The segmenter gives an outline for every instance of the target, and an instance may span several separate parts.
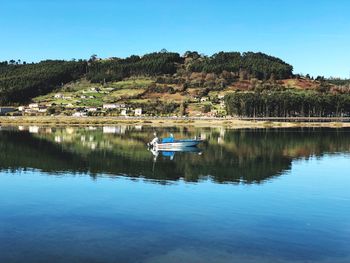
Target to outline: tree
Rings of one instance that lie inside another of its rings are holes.
[[[93,62],[97,60],[97,56],[98,55],[94,54],[90,56],[89,62]]]

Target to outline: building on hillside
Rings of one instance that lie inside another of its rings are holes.
[[[76,112],[71,115],[74,117],[85,117],[88,115],[84,112]]]
[[[103,109],[115,109],[119,108],[118,104],[103,104]]]
[[[21,112],[25,110],[25,106],[20,106],[17,108],[19,109],[17,110]]]
[[[56,93],[54,96],[54,98],[59,99],[63,99],[64,95],[61,93]]]
[[[203,97],[199,100],[202,102],[205,102],[209,100],[209,98],[207,97]]]
[[[123,108],[125,109],[121,109],[121,115],[123,116],[127,116],[127,109]]]
[[[101,90],[99,88],[93,87],[89,89],[91,90],[89,91],[94,92],[98,92]]]
[[[86,111],[91,112],[96,112],[98,109],[95,107],[90,107],[86,109],[88,110]]]
[[[16,110],[16,108],[12,107],[0,107],[0,115],[3,115],[9,112],[12,112]]]
[[[134,111],[135,116],[141,116],[142,114],[142,108],[136,108]]]
[[[47,107],[45,106],[39,105],[38,110],[38,112],[44,113],[47,112]]]
[[[225,96],[224,94],[219,94],[218,97],[219,100],[223,100]]]
[[[31,109],[38,109],[39,108],[39,104],[37,103],[32,103],[27,106]]]

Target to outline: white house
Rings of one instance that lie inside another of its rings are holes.
[[[105,109],[117,109],[118,107],[118,105],[116,104],[104,104],[103,107]]]
[[[209,100],[208,97],[202,97],[200,100],[201,102],[205,102]]]
[[[126,109],[122,109],[121,112],[122,117],[123,116],[127,116],[127,110]]]
[[[31,109],[38,109],[39,108],[39,104],[37,103],[32,103],[27,106]]]
[[[219,94],[218,97],[219,101],[220,100],[224,99],[225,95],[223,94]]]
[[[71,115],[74,117],[86,117],[87,116],[86,113],[82,112],[76,112]]]
[[[38,112],[44,113],[47,112],[47,107],[43,106],[39,106],[38,108]]]
[[[91,90],[89,91],[94,92],[98,92],[101,90],[98,88],[93,87],[89,89]]]
[[[135,114],[135,116],[141,116],[142,114],[142,108],[136,108],[134,112]]]
[[[58,99],[62,99],[64,97],[62,93],[58,93],[54,95],[54,98]]]
[[[96,112],[97,110],[97,108],[93,107],[87,108],[87,111],[90,112]]]

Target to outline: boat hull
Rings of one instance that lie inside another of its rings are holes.
[[[158,143],[154,146],[159,149],[179,149],[184,148],[197,146],[198,144],[202,142],[202,140],[188,140],[184,141],[178,141],[162,143]]]

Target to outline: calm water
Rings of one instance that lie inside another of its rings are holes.
[[[201,136],[207,139],[198,151],[154,153],[147,150],[145,144],[152,139],[153,128],[120,126],[99,128],[68,128],[62,129],[30,127],[4,128],[0,131],[0,262],[205,262],[350,262],[350,130],[322,129],[258,130],[190,129],[183,128],[156,129],[159,134],[173,133],[177,137]]]

